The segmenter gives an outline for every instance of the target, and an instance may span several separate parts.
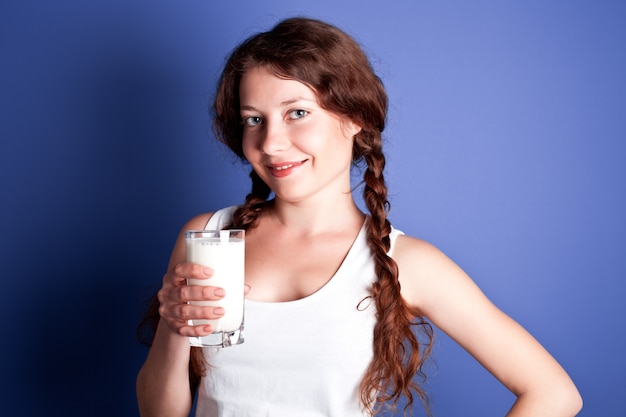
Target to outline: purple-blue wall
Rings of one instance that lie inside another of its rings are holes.
[[[467,270],[492,300],[535,334],[569,371],[586,399],[581,416],[626,416],[624,381],[626,374],[626,106],[626,5],[617,1],[438,2],[432,1],[319,1],[156,2],[139,0],[84,2],[3,2],[0,6],[0,251],[2,343],[0,358],[0,407],[3,415],[135,416],[134,379],[147,351],[135,342],[134,331],[144,299],[158,287],[177,230],[190,215],[240,202],[247,190],[247,171],[211,140],[206,108],[225,54],[239,41],[283,17],[300,14],[323,18],[344,28],[362,42],[389,91],[391,105],[386,135],[393,224],[406,232],[435,243]],[[460,348],[440,333],[430,383],[435,415],[442,417],[503,415],[514,398]]]

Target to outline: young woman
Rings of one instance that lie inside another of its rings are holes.
[[[136,382],[141,416],[188,416],[194,393],[198,392],[197,417],[283,416],[367,416],[375,414],[382,402],[394,403],[403,395],[411,407],[415,395],[427,405],[426,396],[414,377],[420,373],[433,341],[430,322],[452,337],[518,397],[508,416],[573,416],[582,408],[580,394],[564,370],[527,331],[495,307],[459,267],[432,245],[394,229],[386,217],[388,209],[381,136],[385,124],[387,99],[384,87],[356,42],[337,28],[316,20],[297,18],[282,21],[270,31],[250,37],[232,53],[223,71],[214,105],[216,134],[233,152],[251,165],[252,190],[243,205],[197,216],[184,225],[183,229],[246,228],[246,342],[226,349],[190,347],[188,337],[208,335],[212,330],[210,325],[188,326],[188,319],[219,318],[224,309],[189,305],[189,301],[221,299],[223,288],[186,285],[186,278],[211,279],[212,269],[185,263],[184,236],[179,236],[154,307],[156,330],[149,354]],[[363,214],[352,199],[350,174],[353,164],[363,164],[363,195],[369,213]]]

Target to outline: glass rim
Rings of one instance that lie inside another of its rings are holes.
[[[186,238],[187,237],[194,234],[199,234],[204,233],[215,234],[219,236],[219,234],[225,232],[229,232],[229,235],[233,233],[245,233],[245,229],[198,229],[196,230],[186,230],[184,234]]]

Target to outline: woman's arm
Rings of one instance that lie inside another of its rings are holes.
[[[190,353],[189,336],[202,336],[211,333],[210,325],[193,327],[187,324],[188,319],[204,318],[213,319],[220,316],[213,313],[212,307],[198,307],[187,304],[188,300],[215,299],[221,298],[215,293],[216,287],[186,286],[186,277],[202,279],[210,278],[212,272],[198,265],[185,264],[185,247],[184,230],[204,229],[210,215],[206,214],[190,220],[183,228],[177,240],[171,256],[168,271],[164,276],[162,287],[158,294],[160,305],[159,311],[161,318],[151,347],[146,360],[138,375],[136,387],[139,410],[142,417],[187,417],[192,406],[192,396],[189,383],[189,365]]]
[[[577,389],[565,371],[557,362],[525,329],[493,305],[465,272],[435,247],[423,241],[406,236],[398,236],[393,256],[399,266],[402,295],[409,304],[419,309],[429,320],[463,347],[518,398],[507,416],[512,417],[528,416],[556,417],[575,416],[582,408],[582,400]]]

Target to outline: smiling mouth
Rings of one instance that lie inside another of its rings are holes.
[[[287,170],[296,166],[302,165],[307,160],[302,160],[304,161],[286,163],[282,165],[272,165],[267,167],[273,171],[280,171]]]
[[[267,166],[267,167],[272,175],[277,178],[281,178],[285,177],[290,176],[293,171],[297,169],[305,163],[308,160],[307,159],[297,162],[286,162],[270,165]]]
[[[274,167],[271,169],[278,171],[284,170],[290,168],[294,166],[294,164],[287,164],[282,166]]]

